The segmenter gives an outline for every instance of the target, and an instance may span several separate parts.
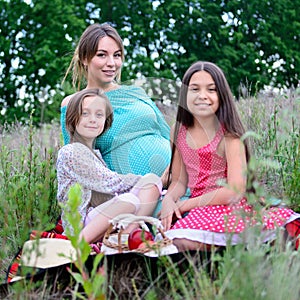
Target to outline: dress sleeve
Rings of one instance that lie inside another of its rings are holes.
[[[67,106],[63,106],[62,108],[61,106],[61,113],[60,120],[62,133],[63,137],[64,145],[69,144],[70,140],[70,137],[68,132],[66,128],[66,116]]]
[[[69,176],[73,178],[74,182],[76,182],[88,189],[103,193],[112,194],[128,192],[142,176],[131,174],[122,175],[108,169],[96,155],[85,146],[79,143],[74,143],[67,146],[72,146],[70,147],[63,147],[60,151],[61,158],[65,163],[67,169],[68,167]]]
[[[163,115],[157,106],[153,103],[154,106],[154,110],[156,114],[158,122],[159,125],[160,123],[160,130],[162,135],[165,139],[169,140],[170,136],[170,128]]]
[[[164,116],[152,99],[148,96],[144,89],[140,87],[138,87],[140,95],[140,99],[145,102],[152,107],[153,110],[155,114],[158,126],[158,130],[160,131],[162,137],[163,137],[168,140],[169,140],[170,136],[170,128],[164,117]]]

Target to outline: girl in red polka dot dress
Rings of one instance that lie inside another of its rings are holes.
[[[171,139],[173,143],[173,150],[171,168],[171,182],[162,203],[162,207],[160,215],[167,236],[171,238],[180,251],[200,249],[209,245],[225,246],[229,243],[236,244],[245,240],[245,229],[257,225],[261,225],[262,241],[266,241],[275,237],[276,229],[296,220],[300,215],[287,208],[273,207],[264,211],[258,215],[248,203],[245,197],[247,182],[247,164],[250,158],[249,149],[246,139],[242,139],[245,130],[235,107],[232,94],[226,79],[221,69],[213,63],[207,62],[197,62],[188,69],[184,75],[179,97],[179,105],[177,113],[176,122],[171,131]],[[189,199],[180,202],[188,187],[191,193]],[[175,216],[178,220],[172,225]]]

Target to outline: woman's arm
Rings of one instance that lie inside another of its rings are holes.
[[[246,184],[247,178],[246,173],[247,165],[246,161],[245,148],[242,142],[238,138],[226,137],[225,140],[225,152],[227,163],[227,180],[226,185],[221,187],[218,189],[198,197],[192,198],[186,201],[180,203],[180,212],[182,213],[188,211],[195,207],[210,205],[228,205],[239,201],[244,194],[246,190]]]
[[[67,96],[62,100],[61,105],[61,107],[67,106],[70,100],[74,95],[75,94],[72,94]]]

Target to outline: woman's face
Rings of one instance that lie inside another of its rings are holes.
[[[99,40],[98,45],[97,51],[95,55],[90,62],[84,61],[84,63],[87,67],[88,73],[87,71],[88,88],[100,88],[106,90],[110,85],[119,73],[122,66],[122,49],[118,45],[116,41],[112,37],[105,36]]]

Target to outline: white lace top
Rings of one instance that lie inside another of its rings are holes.
[[[113,195],[128,192],[142,176],[131,174],[122,175],[108,169],[103,160],[99,151],[95,150],[95,154],[86,146],[80,143],[74,143],[63,146],[60,150],[59,149],[56,167],[57,167],[58,191],[57,195],[58,201],[65,204],[68,199],[69,188],[78,182],[82,187],[82,202],[79,209],[83,221],[86,215],[88,205],[91,199],[92,191]],[[63,226],[66,225],[66,220],[64,220],[64,212],[62,212],[62,216]]]

